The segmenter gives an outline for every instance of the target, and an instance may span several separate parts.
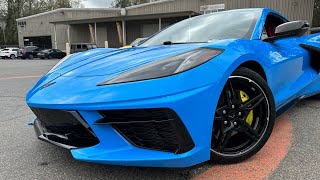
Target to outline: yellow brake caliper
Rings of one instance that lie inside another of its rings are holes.
[[[249,100],[250,98],[244,91],[240,91],[240,96],[242,103],[243,103]],[[253,110],[251,110],[246,118],[246,122],[251,126],[253,121]]]

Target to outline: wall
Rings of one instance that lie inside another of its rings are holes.
[[[199,13],[200,13],[200,6],[204,5],[217,4],[225,4],[227,9],[252,8],[264,8],[264,7],[273,9],[285,15],[291,20],[296,20],[301,19],[308,20],[311,24],[313,16],[314,0],[173,0],[164,1],[159,3],[155,3],[148,5],[144,5],[136,6],[136,8],[127,8],[127,15],[153,14],[157,14],[173,12],[193,11]]]
[[[38,16],[32,18],[17,20],[17,23],[18,24],[18,22],[23,22],[27,23],[23,26],[19,25],[16,26],[18,27],[18,34],[19,46],[22,47],[24,46],[24,40],[23,42],[24,37],[48,36],[51,36],[52,43],[52,47],[56,46],[55,45],[54,38],[54,25],[50,23],[49,23],[53,18],[51,14],[44,14],[46,15]],[[57,26],[56,24],[57,36],[57,41],[58,49],[66,50],[65,49],[65,44],[67,41],[67,25],[62,24],[58,24]]]

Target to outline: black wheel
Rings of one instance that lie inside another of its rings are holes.
[[[220,163],[235,163],[247,159],[255,154],[264,146],[271,134],[274,124],[276,116],[274,99],[270,89],[264,79],[252,70],[245,68],[238,68],[229,78],[221,94],[215,113],[215,117],[213,126],[211,146],[211,160]]]
[[[14,54],[11,54],[10,57],[11,59],[15,59],[16,58]]]
[[[50,55],[49,54],[48,59],[52,59],[52,56]]]
[[[33,59],[35,57],[33,55],[29,55],[29,59]]]

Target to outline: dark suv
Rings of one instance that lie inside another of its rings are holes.
[[[30,59],[37,58],[37,54],[41,51],[45,49],[41,48],[39,48],[35,46],[27,46],[25,47],[20,49],[18,53],[18,57],[22,59],[26,59],[26,58]]]
[[[73,43],[72,45],[71,43],[71,47],[70,52],[71,54],[79,52],[87,51],[88,50],[97,48],[96,44],[90,43]]]

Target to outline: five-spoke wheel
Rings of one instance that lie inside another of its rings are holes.
[[[211,151],[211,157],[215,162],[228,163],[237,162],[250,157],[261,149],[268,139],[272,131],[275,119],[275,107],[272,94],[265,80],[252,70],[245,68],[239,68],[229,78],[223,89],[216,109],[212,134]]]

